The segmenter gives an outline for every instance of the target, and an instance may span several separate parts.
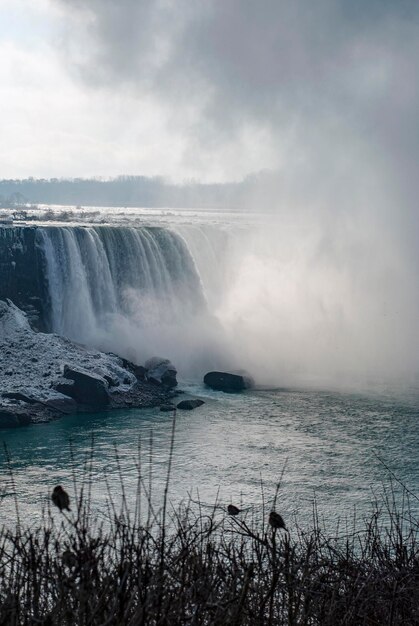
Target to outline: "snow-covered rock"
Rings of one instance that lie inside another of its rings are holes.
[[[167,389],[157,387],[146,381],[138,380],[134,373],[136,367],[114,354],[107,354],[71,341],[58,335],[34,332],[31,328],[25,314],[10,301],[0,301],[0,427],[23,424],[29,422],[47,421],[62,414],[83,410],[99,410],[124,407],[159,406],[171,396]]]
[[[0,301],[0,342],[2,338],[10,338],[14,335],[24,330],[31,331],[30,325],[24,312],[17,307],[9,300],[5,301]]]
[[[158,385],[163,385],[167,387],[177,387],[177,381],[176,377],[177,373],[176,369],[169,359],[161,357],[152,357],[146,361],[144,367],[145,367],[147,380]]]

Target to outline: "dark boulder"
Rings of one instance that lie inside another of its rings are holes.
[[[159,357],[153,357],[145,362],[145,368],[147,372],[146,375],[147,380],[155,384],[172,388],[178,385],[176,378],[177,370],[170,361],[170,360]]]
[[[77,412],[77,404],[76,400],[71,397],[68,397],[66,393],[64,395],[60,393],[53,396],[49,398],[43,403],[46,407],[64,414],[71,414]]]
[[[97,407],[107,407],[110,403],[110,398],[106,381],[101,376],[87,372],[81,369],[72,368],[67,365],[64,368],[64,378],[70,381],[74,381],[72,385],[66,385],[65,383],[55,387],[57,391],[70,396],[80,404]]]
[[[74,381],[61,378],[52,383],[51,382],[51,387],[58,392],[70,398],[75,398],[75,388]]]
[[[170,412],[176,409],[176,406],[173,404],[164,404],[160,406],[160,411],[163,412]]]
[[[254,381],[250,376],[244,373],[236,374],[224,372],[213,371],[208,373],[204,376],[204,383],[208,386],[215,390],[230,392],[236,392],[248,389],[254,386]]]
[[[0,408],[0,428],[13,428],[27,425],[31,423],[31,417],[29,413],[23,412],[16,412],[16,410],[10,411],[4,408]]]
[[[138,365],[124,358],[121,358],[121,363],[123,368],[127,370],[134,375],[137,379],[138,380],[144,380],[147,372],[146,368],[144,366]]]
[[[145,367],[140,365],[135,365],[132,371],[132,372],[138,380],[145,380],[146,375],[147,371]]]
[[[177,405],[177,409],[182,410],[192,410],[204,404],[204,401],[203,401],[199,399],[190,399],[188,400],[184,400],[178,403]]]

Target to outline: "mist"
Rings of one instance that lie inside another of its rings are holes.
[[[417,324],[418,297],[414,277],[396,247],[385,240],[381,233],[366,232],[362,230],[358,233],[350,226],[341,225],[329,228],[326,235],[323,228],[307,219],[304,225],[289,219],[252,233],[233,261],[237,268],[216,314],[221,321],[238,364],[250,370],[260,383],[275,384],[358,385],[362,382],[372,383],[409,381],[416,382],[419,370],[417,350],[418,329]]]
[[[329,162],[321,152],[308,168],[290,166],[277,175],[277,181],[268,187],[261,185],[252,202],[260,213],[260,223],[242,237],[228,263],[230,273],[224,299],[217,311],[240,363],[266,382],[273,384],[307,384],[358,388],[364,385],[417,383],[419,379],[419,361],[417,347],[419,343],[419,291],[417,279],[419,264],[417,240],[418,227],[415,202],[405,196],[409,188],[403,184],[386,160],[368,150],[361,153],[348,141],[334,150],[335,162]]]

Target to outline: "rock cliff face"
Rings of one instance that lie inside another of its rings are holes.
[[[70,341],[57,335],[32,331],[27,315],[11,302],[0,301],[0,427],[11,427],[48,421],[67,413],[101,411],[115,408],[159,406],[173,399],[173,393],[167,386],[154,384],[144,379],[141,368],[113,354],[106,354]],[[136,377],[136,370],[143,376]]]
[[[49,302],[48,287],[45,277],[44,258],[35,241],[36,227],[0,226],[0,300],[10,299],[26,313],[31,324],[36,329],[46,331],[49,326]]]

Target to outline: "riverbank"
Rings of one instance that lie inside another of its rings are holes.
[[[90,413],[113,409],[154,407],[169,402],[176,392],[164,385],[154,384],[146,379],[145,370],[113,354],[103,353],[54,334],[49,334],[33,331],[25,314],[9,301],[0,301],[0,427],[6,428],[50,421],[63,415],[84,412]]]

